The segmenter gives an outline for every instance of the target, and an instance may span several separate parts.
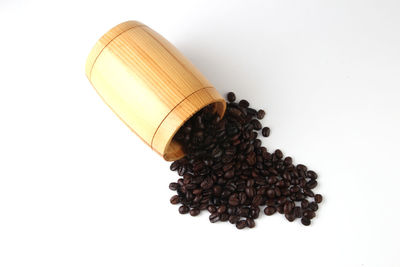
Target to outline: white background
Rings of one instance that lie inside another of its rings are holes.
[[[399,210],[400,90],[400,2],[379,0],[299,1],[81,1],[24,1],[1,0],[0,8],[0,266],[304,266],[400,266],[399,252],[400,224]],[[169,166],[137,138],[109,109],[96,94],[84,74],[84,64],[89,51],[100,36],[116,24],[131,19],[145,23],[174,43],[209,79],[222,94],[234,90],[238,97],[248,99],[253,106],[267,110],[263,124],[271,127],[271,137],[262,141],[271,150],[277,148],[317,171],[320,176],[317,190],[326,197],[311,227],[304,227],[297,221],[289,224],[281,215],[261,216],[255,229],[240,231],[228,223],[210,224],[205,213],[197,218],[179,215],[176,207],[168,203],[172,192],[168,188],[169,182],[176,180],[178,175],[169,171]]]

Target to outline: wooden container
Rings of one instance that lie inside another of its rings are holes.
[[[135,21],[129,21],[120,24],[108,31],[95,45],[88,57],[86,64],[86,75],[93,86],[104,101],[125,124],[155,151],[169,161],[178,159],[184,156],[181,146],[173,140],[174,135],[188,118],[207,105],[212,104],[216,112],[223,116],[226,108],[226,102],[210,83],[175,47],[160,35],[142,23]]]

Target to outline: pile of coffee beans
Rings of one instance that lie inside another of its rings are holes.
[[[265,214],[269,216],[277,212],[284,215],[289,222],[300,219],[302,224],[308,226],[315,216],[322,199],[321,194],[314,194],[313,190],[317,185],[317,174],[302,164],[295,165],[291,157],[283,155],[282,151],[278,149],[270,153],[258,137],[259,130],[264,137],[269,137],[270,129],[262,126],[259,120],[263,119],[266,114],[264,110],[256,110],[250,107],[248,101],[240,100],[237,104],[235,94],[231,92],[227,95],[228,104],[225,115],[222,119],[214,112],[212,106],[207,106],[188,120],[175,136],[175,140],[181,143],[186,153],[185,157],[172,163],[170,169],[177,172],[181,177],[175,182],[170,183],[169,188],[177,192],[169,201],[173,204],[180,204],[179,213],[195,216],[199,215],[201,211],[206,210],[210,213],[209,218],[211,223],[228,221],[239,229],[247,227],[253,228],[262,208]]]

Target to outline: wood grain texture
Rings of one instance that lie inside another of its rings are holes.
[[[174,160],[184,156],[181,147],[173,141],[173,137],[183,123],[199,110],[208,104],[215,103],[215,110],[222,116],[226,108],[226,104],[223,98],[209,82],[173,45],[160,35],[140,22],[128,21],[115,27],[105,34],[96,44],[90,53],[86,63],[86,74],[93,86],[104,101],[122,121],[155,151],[161,155],[167,160]]]

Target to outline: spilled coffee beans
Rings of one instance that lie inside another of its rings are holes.
[[[209,219],[212,224],[220,221],[235,224],[238,229],[255,227],[255,220],[260,216],[260,206],[266,206],[262,211],[269,216],[279,212],[290,222],[300,218],[301,223],[306,226],[310,225],[323,198],[320,194],[314,194],[313,189],[318,185],[316,173],[302,164],[294,165],[292,157],[284,156],[282,151],[278,149],[273,152],[268,151],[259,138],[259,130],[264,137],[270,136],[270,129],[262,126],[259,120],[264,118],[266,111],[250,108],[248,100],[240,100],[237,104],[235,94],[231,92],[227,94],[228,101],[225,115],[222,119],[214,112],[212,106],[205,107],[185,123],[174,137],[176,141],[181,143],[186,154],[185,157],[172,163],[170,169],[177,172],[180,177],[176,182],[170,183],[169,188],[177,193],[169,199],[172,204],[181,204],[178,211],[182,214],[199,215],[204,209],[210,213]]]

